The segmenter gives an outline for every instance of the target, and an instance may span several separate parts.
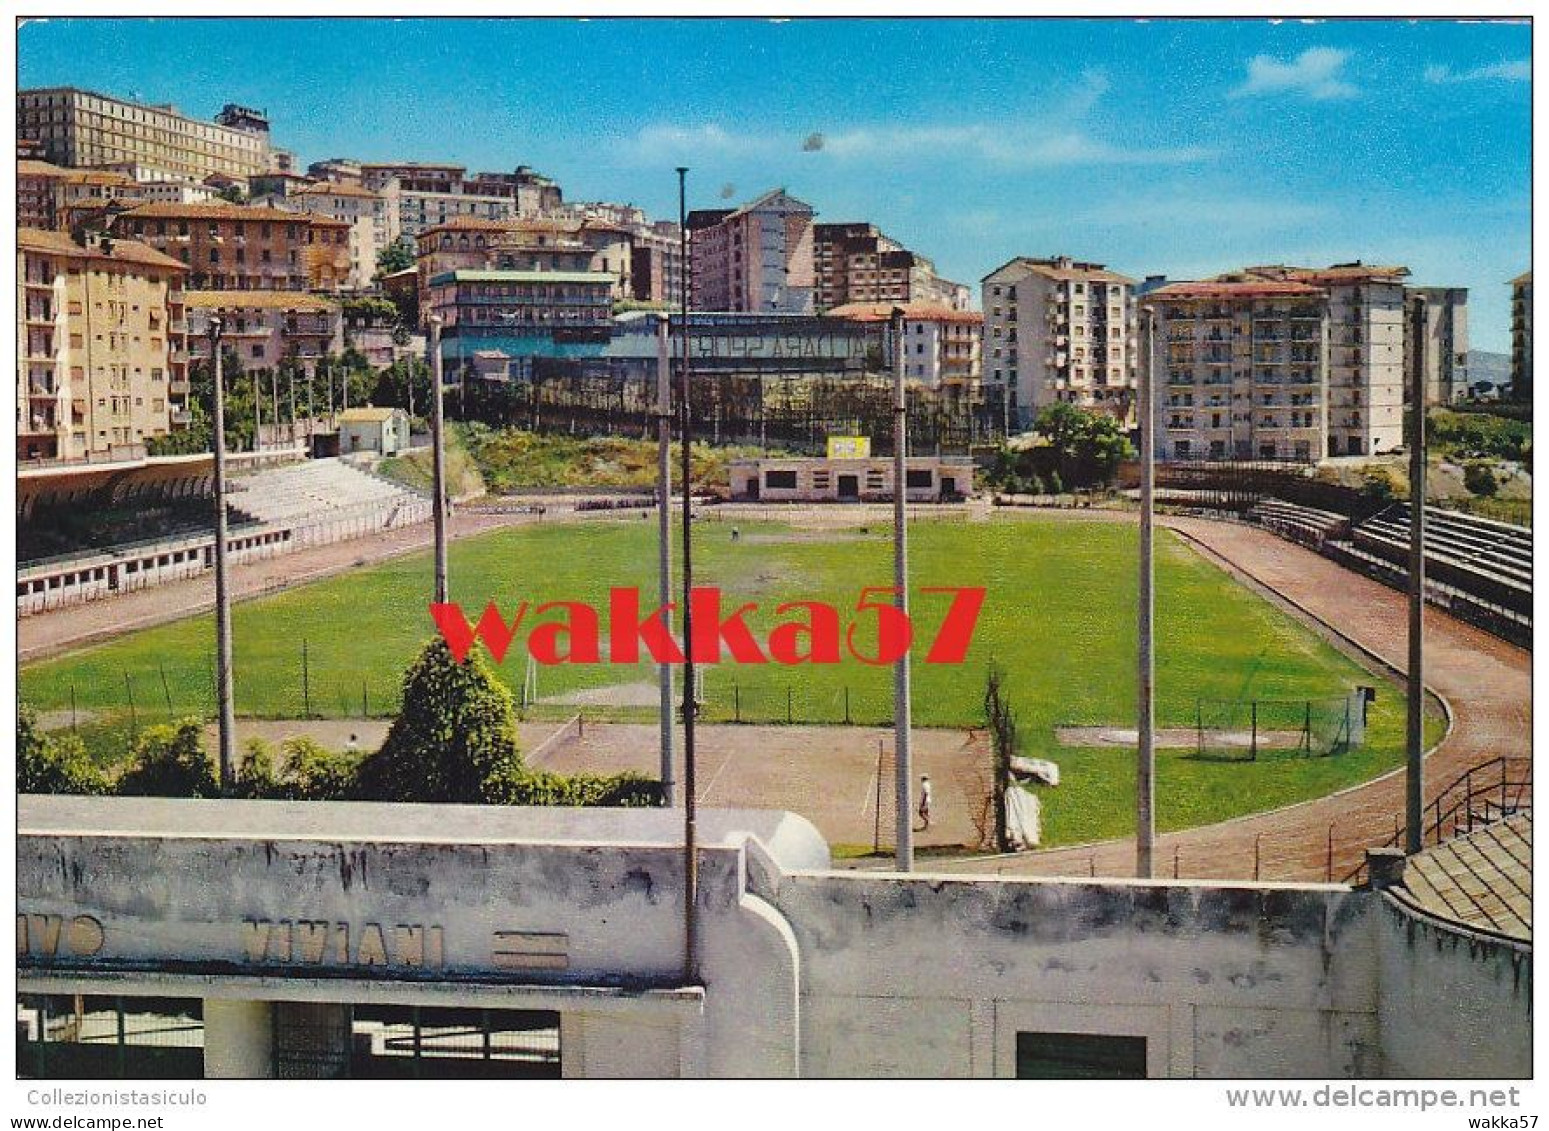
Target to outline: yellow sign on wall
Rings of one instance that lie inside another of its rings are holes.
[[[870,444],[869,437],[861,436],[828,436],[827,441],[827,458],[832,459],[863,459],[870,457]]]

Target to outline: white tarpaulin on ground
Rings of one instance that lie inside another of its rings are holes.
[[[1020,851],[1037,847],[1041,840],[1041,804],[1038,797],[1012,783],[1008,783],[1005,798],[1007,836],[1013,850]]]
[[[1050,761],[1013,755],[1010,760],[1010,767],[1013,778],[1029,778],[1042,784],[1053,786],[1059,786],[1060,774],[1058,765]]]

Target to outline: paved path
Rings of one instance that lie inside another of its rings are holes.
[[[1158,837],[1155,872],[1163,878],[1173,875],[1175,852],[1179,876],[1186,878],[1253,878],[1257,843],[1258,875],[1262,879],[1313,881],[1344,878],[1364,857],[1364,849],[1393,835],[1395,815],[1404,812],[1404,778],[1402,771],[1328,797],[1272,812]],[[1160,520],[1232,571],[1278,597],[1396,671],[1404,671],[1407,658],[1407,604],[1405,595],[1347,570],[1322,557],[1256,527],[1175,516]],[[1453,729],[1425,761],[1426,801],[1467,770],[1502,755],[1529,755],[1531,748],[1531,654],[1430,607],[1426,608],[1427,684],[1452,708]],[[955,865],[950,869],[1020,874],[1133,876],[1135,847],[1131,839]]]

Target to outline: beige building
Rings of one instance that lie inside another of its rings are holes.
[[[387,196],[355,185],[323,182],[300,188],[287,196],[287,202],[303,211],[348,223],[350,267],[346,285],[351,289],[362,290],[371,286],[377,269],[377,255],[398,237],[397,216],[389,207]]]
[[[1403,445],[1405,285],[1408,269],[1401,266],[1377,266],[1356,262],[1324,268],[1248,267],[1245,276],[1270,279],[1290,279],[1320,287],[1329,301],[1329,358],[1327,383],[1328,455],[1369,455],[1391,451]]]
[[[209,358],[209,319],[217,314],[222,320],[222,342],[237,354],[244,371],[258,369],[277,370],[283,361],[293,361],[305,372],[314,372],[321,357],[342,351],[342,319],[338,302],[319,295],[292,291],[194,291],[187,294],[189,346],[190,355],[196,359]]]
[[[983,279],[984,336],[982,365],[987,394],[1002,400],[1008,429],[1028,428],[1044,406],[1061,402],[1106,412],[1124,420],[1132,419],[1136,368],[1134,280],[1106,269],[1102,264],[1074,260],[1069,257],[1045,259],[1016,257]]]
[[[694,292],[690,297],[693,310],[760,313],[769,312],[808,314],[814,313],[815,288],[813,208],[776,188],[735,210],[702,210],[689,213],[688,222]]]
[[[115,203],[131,207],[147,199],[146,187],[124,173],[115,170],[67,168],[40,161],[25,160],[17,163],[18,224],[22,226],[64,230]]]
[[[132,161],[198,181],[211,174],[243,177],[268,170],[272,162],[267,121],[250,113],[234,117],[223,111],[234,124],[226,125],[186,117],[169,105],[151,106],[71,87],[21,90],[17,95],[17,134],[40,141],[48,161],[64,166],[93,166]]]
[[[1512,359],[1511,378],[1513,399],[1530,401],[1532,389],[1532,272],[1527,272],[1512,280],[1513,293],[1512,306]]]
[[[891,501],[894,493],[894,462],[892,456],[875,458],[780,458],[732,461],[729,470],[731,495],[734,500],[777,502],[863,502]],[[966,497],[973,492],[973,463],[968,457],[919,456],[906,459],[906,500],[912,502],[955,501]]]
[[[945,385],[968,389],[978,385],[981,375],[981,344],[984,316],[978,312],[953,309],[943,305],[920,303],[895,304],[882,302],[847,304],[830,309],[827,316],[890,327],[894,308],[903,310],[903,363],[905,378],[920,382],[935,390]],[[892,364],[898,344],[892,342],[890,328],[883,336],[884,364]]]
[[[1154,382],[1160,458],[1264,458],[1315,461],[1328,456],[1381,454],[1402,447],[1405,376],[1406,268],[1353,263],[1324,268],[1257,266],[1203,281],[1168,284],[1148,293],[1143,301],[1157,313],[1158,372]]]
[[[1310,283],[1288,280],[1239,279],[1172,283],[1147,294],[1142,302],[1156,315],[1155,346],[1158,369],[1152,376],[1157,458],[1165,460],[1199,458],[1275,458],[1313,461],[1322,457],[1329,443],[1328,405],[1330,309],[1328,293]]]
[[[67,233],[24,228],[18,231],[17,271],[18,415],[18,458],[76,460],[119,454],[143,454],[143,443],[185,421],[187,395],[183,283],[185,266],[139,242],[99,237],[82,246]]]
[[[1427,403],[1446,405],[1467,394],[1469,383],[1468,355],[1469,351],[1468,292],[1466,288],[1430,287],[1414,287],[1405,289],[1411,313],[1404,321],[1404,355],[1406,359],[1405,382],[1411,380],[1407,366],[1413,363],[1416,350],[1420,351],[1420,364],[1424,372]],[[1424,299],[1424,327],[1420,338],[1416,341],[1412,313],[1420,297]]]

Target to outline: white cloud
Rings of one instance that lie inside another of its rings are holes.
[[[1197,145],[1148,147],[1128,145],[1096,135],[1080,123],[1110,88],[1105,73],[1090,69],[1054,106],[1046,122],[980,122],[909,125],[833,125],[813,121],[813,129],[783,132],[709,124],[687,125],[657,124],[646,127],[624,142],[625,153],[639,161],[653,163],[711,157],[843,162],[862,160],[873,163],[905,163],[918,160],[973,160],[1007,168],[1040,168],[1076,166],[1185,164],[1213,159],[1215,150]]]
[[[1447,65],[1438,65],[1427,67],[1424,73],[1425,81],[1434,84],[1449,84],[1493,80],[1517,82],[1531,81],[1531,61],[1527,59],[1515,60],[1505,60],[1456,73]]]
[[[658,162],[677,158],[734,157],[817,159],[898,163],[925,158],[936,160],[973,159],[1009,168],[1036,168],[1093,165],[1146,165],[1191,163],[1214,158],[1215,151],[1202,146],[1130,147],[1105,140],[1077,127],[1038,128],[1019,123],[1014,125],[966,124],[907,126],[864,126],[822,130],[820,144],[813,144],[814,133],[735,132],[718,125],[683,127],[660,125],[644,128],[626,147],[637,160]]]
[[[1333,48],[1320,47],[1307,49],[1290,61],[1282,61],[1267,55],[1256,56],[1249,61],[1247,78],[1243,84],[1231,92],[1231,97],[1280,93],[1298,94],[1314,100],[1327,100],[1354,97],[1358,89],[1341,75],[1350,56],[1349,52]]]

